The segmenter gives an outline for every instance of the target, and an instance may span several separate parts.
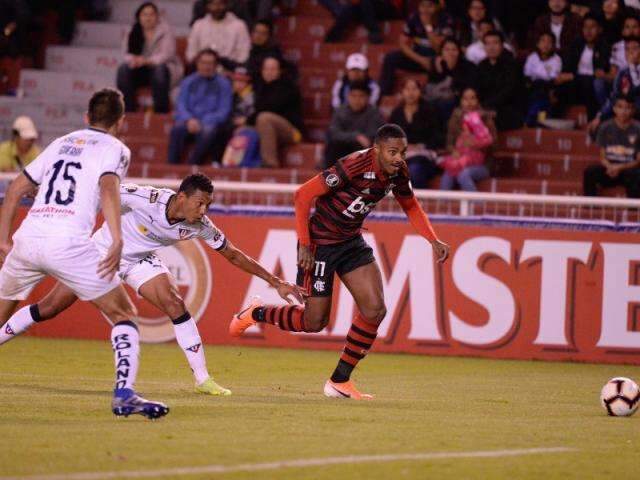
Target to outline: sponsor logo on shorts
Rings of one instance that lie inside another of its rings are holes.
[[[340,178],[335,174],[329,174],[326,178],[325,180],[326,184],[330,187],[334,187],[338,185],[340,182]]]
[[[315,291],[320,292],[324,292],[325,290],[325,281],[320,280],[316,280],[313,286]]]

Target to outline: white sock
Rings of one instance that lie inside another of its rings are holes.
[[[204,350],[196,323],[188,313],[175,320],[181,323],[174,323],[174,330],[177,342],[184,352],[190,366],[192,370],[197,384],[204,382],[209,376],[207,369]]]
[[[140,350],[139,341],[139,335],[137,327],[132,321],[125,321],[117,323],[113,326],[111,334],[111,340],[115,358],[115,364],[116,376],[115,389],[134,389],[139,363],[139,354]]]
[[[33,317],[31,309],[31,304],[23,307],[13,314],[10,318],[0,329],[0,345],[5,343],[17,336],[28,329],[35,323],[36,323]]]

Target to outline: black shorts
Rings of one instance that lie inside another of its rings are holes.
[[[351,240],[342,243],[327,245],[318,245],[314,247],[315,251],[314,266],[309,272],[298,267],[297,284],[301,287],[305,288],[309,295],[315,297],[326,297],[332,295],[334,279],[334,272],[341,276],[375,261],[371,247],[365,242],[361,235]]]

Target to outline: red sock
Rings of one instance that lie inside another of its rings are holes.
[[[304,321],[304,308],[296,305],[286,305],[282,306],[267,306],[261,307],[261,311],[255,312],[258,314],[257,318],[254,316],[256,320],[274,325],[285,331],[302,332],[306,331]]]
[[[352,371],[358,363],[361,360],[367,355],[376,338],[378,326],[373,321],[366,319],[359,311],[354,318],[350,329],[347,335],[345,346],[341,355],[338,365],[331,378],[335,382],[345,382],[349,380]]]

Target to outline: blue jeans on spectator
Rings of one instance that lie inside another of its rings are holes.
[[[169,113],[170,73],[167,66],[163,64],[159,65],[145,67],[133,68],[126,64],[122,64],[118,69],[117,76],[117,87],[123,93],[126,111],[129,112],[135,111],[137,107],[136,96],[136,88],[151,85],[155,113]]]
[[[462,170],[459,174],[454,177],[445,172],[441,178],[440,190],[453,190],[457,182],[461,190],[471,192],[477,191],[475,182],[489,177],[489,171],[485,165],[477,165],[475,166],[470,166]]]
[[[185,123],[181,123],[173,126],[170,136],[168,160],[170,164],[178,164],[186,142],[193,139],[195,143],[194,148],[188,160],[188,164],[193,165],[197,165],[202,164],[207,155],[211,154],[217,137],[218,125],[202,125],[201,131],[196,134],[190,134]]]
[[[437,175],[441,171],[434,161],[426,156],[422,155],[415,155],[406,159],[410,175],[411,182],[414,188],[423,189],[428,188],[429,181]]]

